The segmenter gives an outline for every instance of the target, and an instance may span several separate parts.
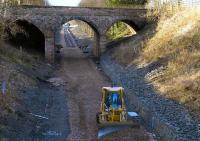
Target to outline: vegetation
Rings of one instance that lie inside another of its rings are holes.
[[[147,0],[106,0],[106,6],[109,7],[144,7],[145,3],[146,5]]]
[[[21,4],[30,5],[44,5],[45,3],[45,1],[43,0],[4,0],[4,4],[9,5],[17,5]]]
[[[151,38],[154,34],[155,24],[152,23],[147,26],[141,32],[140,30],[140,34],[136,34],[133,38],[130,38],[126,39],[126,42],[118,42],[118,44],[114,46],[116,46],[117,47],[113,49],[112,54],[112,58],[114,59],[121,64],[126,65],[128,65],[132,63],[132,62],[138,55],[141,51],[141,50],[144,46],[144,44],[148,38]]]
[[[29,76],[22,72],[21,71],[20,73],[18,68],[23,67],[27,69],[29,69],[31,65],[35,61],[32,56],[29,56],[22,52],[13,48],[5,46],[2,42],[3,34],[5,27],[5,20],[3,17],[3,10],[11,5],[16,4],[14,0],[12,1],[7,1],[10,2],[3,5],[0,5],[0,73],[0,104],[0,117],[2,122],[0,124],[0,140],[7,140],[5,136],[6,136],[8,132],[10,127],[5,123],[3,122],[7,120],[7,118],[15,120],[19,116],[17,112],[22,108],[22,103],[20,103],[21,99],[18,94],[19,90],[20,89],[30,85],[30,86],[35,85],[36,79],[33,79]],[[5,91],[3,94],[2,86],[4,82],[5,84]]]
[[[147,1],[148,0],[83,0],[80,2],[80,6],[85,7],[113,7],[118,8],[116,7],[131,8],[136,7],[136,8],[140,7],[144,7],[144,6]]]
[[[110,41],[114,40],[127,36],[134,34],[136,33],[134,32],[133,34],[131,30],[130,31],[131,27],[123,22],[118,22],[114,24],[107,32],[107,36]]]
[[[80,27],[81,31],[88,34],[88,37],[94,37],[94,33],[95,34],[91,26],[87,23],[80,20],[73,20],[69,22],[72,24],[81,26]]]
[[[200,111],[200,49],[200,21],[197,19],[200,19],[200,13],[199,9],[189,9],[182,11],[178,12],[172,17],[167,19],[162,17],[158,24],[157,31],[154,37],[149,40],[146,44],[146,46],[143,51],[142,51],[138,61],[143,64],[148,64],[162,61],[167,69],[162,72],[162,74],[158,79],[150,79],[156,88],[164,95],[169,98],[175,99],[182,104],[189,106],[191,110]]]
[[[79,6],[84,7],[106,7],[106,0],[81,0],[80,4],[79,5]]]
[[[113,40],[114,40],[134,34],[136,32],[132,33],[134,29],[130,31],[131,27],[127,25],[128,24],[121,22],[117,22],[119,23],[116,23],[108,30],[107,35],[108,39],[112,41]],[[106,1],[106,6],[109,7],[113,7],[117,8],[115,7],[133,8],[144,7],[144,6],[147,1],[148,0],[122,0],[124,1],[120,0],[106,0],[105,3]]]
[[[4,29],[4,26],[2,21],[0,21],[0,40],[2,38],[2,34]]]

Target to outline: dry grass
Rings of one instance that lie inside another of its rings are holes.
[[[166,18],[166,14],[163,19],[161,16],[157,29],[157,32],[154,37],[149,40],[146,44],[146,46],[141,53],[139,58],[136,62],[140,64],[149,64],[165,60],[163,64],[167,64],[166,69],[162,75],[158,78],[156,80],[152,80],[153,85],[160,91],[163,96],[177,100],[179,103],[184,104],[189,107],[189,109],[198,113],[200,112],[200,9],[195,8],[193,9],[188,9],[179,11],[170,18]]]
[[[0,117],[3,117],[11,113],[14,113],[16,109],[16,105],[18,104],[17,101],[18,101],[15,94],[12,94],[8,92],[4,95],[1,93],[0,94],[0,102],[1,100],[0,106],[0,110],[1,112]]]
[[[27,56],[22,56],[18,50],[10,47],[6,47],[5,45],[1,45],[0,48],[0,94],[0,117],[4,117],[8,114],[10,113],[14,113],[16,109],[17,102],[19,99],[18,95],[17,97],[17,92],[23,87],[27,86],[28,85],[35,84],[34,80],[33,80],[28,76],[19,70],[19,67],[23,65],[27,67],[30,58],[26,57]],[[5,82],[5,94],[2,93],[2,83]]]
[[[120,48],[116,48],[113,52],[112,54],[112,58],[113,58],[118,62],[121,64],[125,64],[125,65],[130,63],[131,61],[132,63],[133,58],[137,56],[137,54],[139,51],[141,44],[142,43],[138,42],[133,45],[133,42],[130,42],[126,43],[121,43],[120,46],[121,46]]]
[[[119,43],[115,47],[115,48],[112,52],[112,58],[116,60],[118,62],[124,65],[128,65],[131,64],[134,59],[137,58],[138,55],[141,50],[144,46],[147,39],[153,36],[154,32],[155,26],[154,24],[149,24],[151,25],[146,26],[144,30],[137,34],[133,36],[135,37],[131,37],[125,42],[123,41]]]
[[[141,60],[142,59],[146,61],[144,62],[150,62],[155,61],[161,58],[165,57],[169,54],[171,54],[177,50],[177,49],[188,48],[188,44],[192,44],[189,42],[194,38],[199,38],[195,36],[199,36],[196,34],[199,34],[197,30],[199,27],[198,28],[198,24],[200,21],[200,11],[197,9],[193,10],[189,10],[191,11],[189,13],[188,10],[179,12],[171,18],[168,19],[162,18],[158,24],[157,31],[156,35],[147,42],[146,47],[143,52]]]

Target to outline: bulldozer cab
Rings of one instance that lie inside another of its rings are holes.
[[[102,92],[102,111],[105,111],[106,112],[112,109],[115,110],[122,109],[124,106],[124,98],[123,100],[124,93],[124,89],[121,87],[103,87]]]
[[[112,108],[113,109],[117,109],[121,108],[122,104],[121,95],[120,97],[120,92],[114,91],[106,91],[105,94],[105,101],[106,107],[107,109]]]

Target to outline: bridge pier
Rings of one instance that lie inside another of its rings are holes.
[[[45,38],[45,57],[48,62],[53,63],[55,58],[55,45],[54,38]]]
[[[99,35],[95,34],[94,37],[94,45],[93,50],[93,54],[97,59],[100,55],[100,39]]]
[[[100,42],[99,40],[100,44],[100,56],[101,54],[102,53],[106,51],[106,47],[107,39],[106,35],[101,35],[100,38]]]
[[[102,35],[95,35],[94,39],[95,45],[94,46],[93,53],[96,58],[99,58],[101,56],[101,52],[102,54],[105,50],[106,46],[106,36]]]

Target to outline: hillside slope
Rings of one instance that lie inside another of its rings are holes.
[[[187,106],[193,111],[200,112],[200,50],[200,9],[191,9],[189,10],[179,12],[169,19],[165,19],[160,21],[157,28],[157,32],[154,37],[149,40],[146,44],[146,46],[143,51],[142,51],[138,60],[138,64],[144,64],[161,63],[165,67],[163,71],[157,77],[158,73],[154,73],[149,77],[147,77],[160,92],[160,93],[168,98],[174,99],[178,101],[178,102]]]
[[[154,69],[146,75],[146,79],[153,84],[156,89],[161,95],[174,100],[184,105],[194,113],[200,113],[200,48],[200,9],[188,9],[186,10],[177,12],[175,15],[169,18],[161,18],[156,29],[155,35],[153,37],[137,38],[133,39],[131,42],[124,44],[125,48],[122,46],[114,51],[112,55],[117,61],[121,63],[128,64],[134,63],[138,65],[138,67],[151,67]],[[136,52],[137,54],[139,51],[139,54],[135,55],[135,46],[142,47],[143,49]],[[128,56],[132,56],[128,59],[123,59],[126,57],[122,57],[122,54],[126,54]],[[138,44],[133,44],[135,42]]]
[[[41,61],[41,62],[31,56],[21,52],[14,48],[1,44],[0,47],[0,89],[0,102],[1,100],[0,107],[0,140],[4,140],[16,138],[23,140],[20,138],[30,137],[30,135],[26,135],[32,130],[36,130],[34,125],[36,120],[31,116],[29,115],[30,109],[36,105],[31,105],[31,108],[28,105],[32,103],[31,98],[33,97],[33,93],[37,93],[35,89],[39,89],[38,87],[38,83],[45,80],[50,74],[53,69],[47,65]]]

